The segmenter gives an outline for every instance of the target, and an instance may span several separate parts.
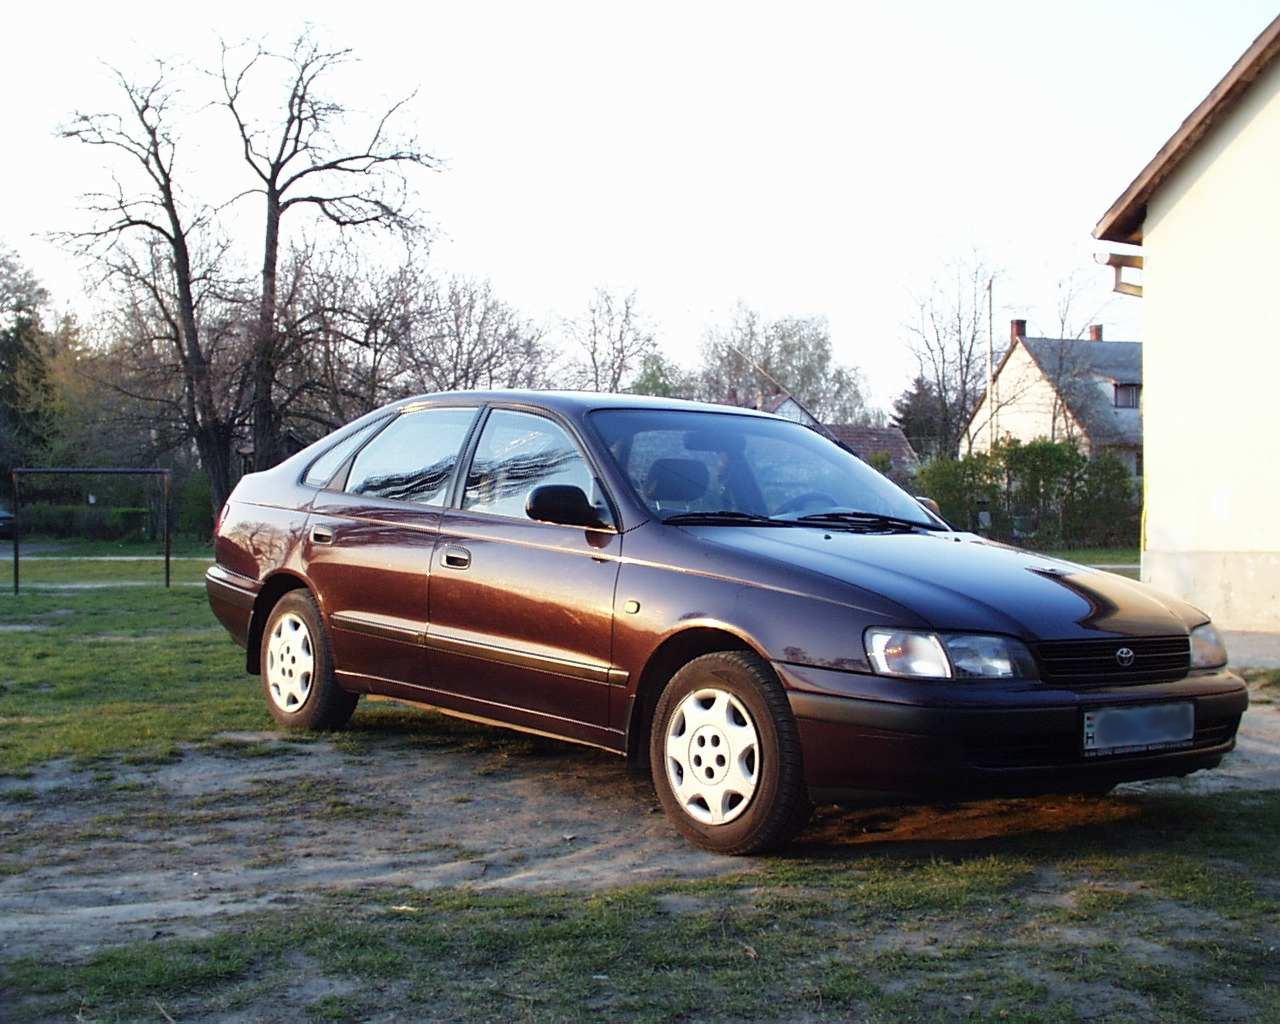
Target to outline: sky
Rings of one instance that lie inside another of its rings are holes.
[[[1261,0],[1135,0],[1108,2],[582,3],[364,3],[25,5],[6,13],[0,39],[0,89],[5,147],[0,193],[0,237],[47,283],[58,306],[91,317],[96,299],[81,266],[45,236],[86,225],[80,194],[107,182],[100,154],[55,136],[74,110],[104,110],[116,100],[105,64],[140,75],[157,56],[213,66],[220,41],[258,40],[282,49],[306,24],[327,45],[352,47],[360,63],[342,72],[342,97],[370,114],[416,89],[402,122],[444,166],[420,181],[420,196],[438,235],[431,256],[439,270],[488,277],[499,295],[548,328],[583,309],[596,286],[635,291],[669,356],[692,366],[706,325],[725,321],[740,300],[770,316],[825,315],[838,359],[862,368],[873,403],[886,407],[909,382],[914,368],[906,329],[916,302],[951,263],[976,252],[1001,271],[994,297],[997,338],[1007,337],[1009,318],[1026,318],[1032,334],[1053,328],[1056,284],[1073,276],[1086,292],[1076,304],[1079,320],[1103,323],[1108,338],[1142,339],[1141,301],[1110,293],[1110,271],[1093,263],[1092,225],[1277,12]],[[193,107],[186,134],[192,187],[211,196],[232,193],[245,172],[228,148],[225,113]],[[242,203],[237,215],[251,260],[258,222]],[[192,72],[191,94],[208,87]]]

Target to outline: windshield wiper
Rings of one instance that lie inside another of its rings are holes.
[[[714,511],[693,511],[675,514],[662,519],[664,523],[672,525],[741,525],[790,526],[795,525],[794,521],[783,520],[760,514],[728,510],[716,510]]]
[[[920,529],[939,530],[944,528],[937,525],[890,515],[861,511],[828,511],[828,512],[808,514],[793,518],[791,522],[806,524],[875,528],[885,528],[909,530]]]

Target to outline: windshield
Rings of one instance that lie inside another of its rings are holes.
[[[807,427],[790,421],[737,414],[656,409],[652,410],[596,410],[590,416],[616,463],[652,512],[662,518],[696,512],[733,512],[747,515],[792,518],[829,512],[861,512],[898,518],[933,529],[940,528],[912,497],[846,450]]]

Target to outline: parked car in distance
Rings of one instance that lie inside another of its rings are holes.
[[[709,849],[738,855],[776,848],[803,828],[814,802],[1103,791],[1118,783],[1212,768],[1232,747],[1248,697],[1205,613],[1123,577],[1018,550],[958,532],[851,453],[805,426],[758,412],[633,396],[505,391],[435,395],[399,402],[365,416],[269,470],[244,477],[219,516],[207,590],[214,613],[243,647],[275,720],[287,727],[326,729],[344,726],[362,693],[385,695],[479,720],[605,748],[650,771],[662,806],[681,833]]]
[[[10,511],[0,506],[0,540],[12,540],[14,531],[14,516]]]

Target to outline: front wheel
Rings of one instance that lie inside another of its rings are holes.
[[[799,735],[785,692],[766,662],[747,652],[717,652],[694,659],[678,671],[658,700],[650,740],[651,767],[657,794],[669,818],[686,837],[709,850],[732,855],[759,853],[782,846],[804,827],[812,811],[804,781]]]
[[[277,723],[290,728],[324,730],[341,728],[349,720],[359,697],[342,689],[334,677],[331,647],[322,617],[314,599],[308,591],[300,589],[286,593],[272,609],[263,633],[260,660],[262,679],[269,710]]]

